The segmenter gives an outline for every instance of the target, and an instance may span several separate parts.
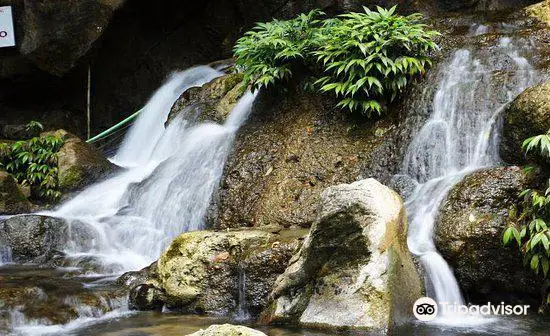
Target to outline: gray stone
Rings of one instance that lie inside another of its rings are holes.
[[[311,228],[299,252],[293,256],[284,274],[279,277],[272,293],[273,303],[265,313],[265,320],[273,322],[296,322],[303,326],[336,329],[342,328],[364,330],[372,332],[389,333],[396,326],[408,320],[412,313],[412,305],[422,294],[422,284],[406,245],[407,224],[404,207],[401,199],[396,193],[373,179],[367,179],[347,185],[340,185],[326,189],[322,195],[317,219]]]

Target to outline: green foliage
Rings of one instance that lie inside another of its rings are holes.
[[[237,41],[234,50],[237,65],[244,70],[244,80],[247,85],[251,85],[254,90],[287,80],[292,76],[292,71],[296,64],[305,62],[312,50],[315,37],[315,29],[319,24],[318,17],[324,13],[314,10],[307,14],[301,14],[295,19],[284,21],[276,20],[266,23],[259,23],[250,31]]]
[[[34,194],[40,198],[51,201],[56,201],[61,195],[58,189],[57,166],[57,153],[65,141],[61,137],[52,135],[46,135],[26,140],[16,142],[12,144],[0,144],[0,167],[15,177],[18,182],[23,185],[29,185]]]
[[[550,223],[550,180],[547,180],[547,190],[528,189],[524,190],[520,193],[520,211],[518,215],[516,210],[511,213],[510,219],[510,224],[503,234],[503,240],[504,246],[515,241],[524,257],[524,264],[529,267],[534,273],[542,276],[546,279],[548,278],[550,266],[550,231],[548,227]],[[532,137],[524,141],[523,146],[526,153],[536,149],[538,154],[545,157],[550,157],[550,138],[549,133]],[[533,167],[528,167],[527,172],[531,172]],[[546,299],[550,304],[550,293]]]
[[[372,113],[381,114],[385,103],[394,99],[405,88],[412,78],[423,73],[432,64],[427,54],[437,49],[434,39],[439,33],[427,29],[426,25],[419,22],[423,19],[421,14],[402,16],[395,14],[396,6],[388,10],[378,7],[375,12],[365,8],[363,13],[348,13],[332,19],[318,20],[323,13],[314,11],[289,21],[275,21],[259,24],[236,43],[235,56],[239,67],[244,69],[246,82],[256,89],[277,84],[291,77],[296,68],[307,67],[314,75],[316,88],[322,92],[330,92],[339,99],[337,106],[352,111],[358,111],[370,117]],[[311,88],[309,81],[305,87]]]
[[[523,148],[526,154],[533,150],[538,150],[537,154],[541,155],[541,156],[546,158],[550,157],[550,133],[539,135],[526,139],[523,143]]]
[[[40,122],[32,120],[26,126],[26,130],[32,132],[39,132],[43,130],[44,128],[44,127]]]
[[[380,115],[382,111],[381,102],[394,99],[405,88],[411,77],[424,73],[426,68],[432,63],[426,55],[438,47],[432,40],[438,33],[425,30],[426,26],[418,22],[422,19],[422,14],[415,14],[405,17],[394,14],[396,7],[386,10],[379,7],[377,11],[371,11],[365,7],[365,13],[351,13],[342,15],[338,18],[326,21],[321,29],[319,50],[313,53],[323,65],[326,75],[316,82],[322,85],[321,90],[325,92],[329,91],[342,98],[337,106],[364,112],[369,116],[373,111]]]

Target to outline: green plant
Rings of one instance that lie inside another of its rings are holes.
[[[550,267],[550,231],[548,226],[550,225],[550,179],[545,190],[529,189],[523,190],[520,194],[520,212],[514,209],[511,213],[510,220],[510,224],[503,234],[503,241],[504,245],[515,242],[523,255],[525,265],[528,265],[533,272],[541,275],[547,280]],[[550,136],[548,133],[526,139],[523,144],[524,151],[527,153],[533,150],[537,150],[537,154],[546,158],[550,157]],[[550,293],[546,300],[550,304]],[[527,172],[533,171],[529,166]]]
[[[247,85],[251,85],[254,91],[289,79],[292,75],[294,69],[297,64],[305,63],[313,47],[316,28],[320,22],[317,18],[324,14],[317,9],[306,14],[301,14],[295,19],[284,21],[276,20],[266,23],[259,23],[250,31],[237,41],[234,50],[237,66],[244,70],[244,80]]]
[[[348,13],[332,19],[319,20],[323,12],[315,11],[301,15],[296,19],[285,21],[275,21],[259,24],[238,41],[235,47],[235,56],[239,67],[244,70],[246,83],[257,89],[281,83],[291,77],[296,68],[305,67],[313,74],[315,87],[322,92],[330,92],[338,98],[337,106],[352,111],[358,111],[370,117],[373,112],[381,114],[385,103],[394,99],[407,85],[414,76],[422,74],[431,63],[428,54],[438,48],[433,39],[440,33],[428,30],[427,26],[421,23],[422,14],[403,16],[395,14],[396,6],[388,10],[378,7],[374,12],[365,7],[363,13]],[[308,81],[305,87],[312,89]]]
[[[0,167],[15,177],[18,182],[23,185],[29,185],[34,194],[40,198],[52,201],[57,200],[61,195],[58,189],[57,166],[57,153],[65,141],[61,137],[52,135],[39,136],[28,140],[18,141],[12,144],[0,144]]]
[[[44,127],[40,122],[32,120],[26,126],[26,130],[32,132],[39,132],[43,130],[44,128]]]
[[[426,30],[426,25],[420,23],[423,15],[417,14],[406,16],[395,15],[395,6],[388,10],[378,7],[376,12],[365,8],[365,13],[349,13],[325,22],[319,33],[319,49],[313,53],[322,64],[326,75],[316,82],[321,85],[321,91],[334,93],[340,100],[337,106],[365,113],[369,116],[374,112],[381,115],[382,109],[381,103],[392,100],[405,88],[412,77],[418,74],[423,74],[431,62],[427,55],[438,47],[432,39],[439,34],[434,31]]]

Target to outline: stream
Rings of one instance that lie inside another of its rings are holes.
[[[199,121],[200,110],[191,106],[175,117],[165,129],[164,124],[176,99],[188,88],[202,85],[223,74],[213,68],[201,66],[173,74],[151,98],[111,161],[126,169],[113,177],[90,187],[55,210],[41,213],[87,226],[95,238],[84,248],[76,243],[68,245],[64,252],[72,262],[61,268],[41,268],[10,263],[9,251],[0,251],[0,289],[10,289],[17,296],[26,295],[31,305],[1,312],[0,334],[15,335],[166,336],[187,334],[218,323],[248,324],[250,316],[243,304],[230,318],[182,315],[175,312],[132,312],[127,309],[126,292],[116,282],[117,276],[127,271],[138,270],[154,262],[173,239],[183,232],[205,229],[204,217],[223,173],[223,169],[239,127],[245,123],[257,96],[249,92],[244,95],[223,124]],[[414,135],[405,153],[400,173],[394,178],[407,181],[413,187],[406,200],[409,223],[408,247],[424,268],[427,295],[441,302],[467,303],[449,265],[438,253],[433,240],[433,232],[439,207],[450,189],[467,174],[480,168],[498,165],[499,113],[520,92],[541,80],[541,76],[522,52],[527,47],[524,42],[501,33],[492,45],[480,50],[465,46],[456,50],[433,70],[437,73],[436,89],[416,99],[423,118],[417,118]],[[550,324],[534,314],[520,318],[457,319],[453,316],[444,316],[432,323],[411,323],[396,329],[396,335],[547,335]],[[251,325],[269,335],[322,336],[335,334],[294,328],[290,326],[278,327]],[[491,32],[490,27],[477,24],[468,31],[468,38],[475,39]],[[89,259],[99,266],[92,272],[82,272],[77,268]],[[39,310],[49,310],[54,324],[34,317]],[[239,275],[241,291],[246,291],[245,273]]]

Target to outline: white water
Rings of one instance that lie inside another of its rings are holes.
[[[94,238],[90,246],[83,246],[76,241],[68,246],[66,252],[73,258],[91,256],[98,259],[104,267],[106,273],[140,269],[158,258],[160,254],[176,236],[186,231],[204,229],[204,215],[210,203],[211,195],[218,184],[236,132],[249,114],[255,96],[250,93],[244,95],[233,110],[224,125],[208,122],[196,123],[196,118],[201,111],[191,107],[180,113],[165,130],[164,124],[174,101],[189,87],[203,84],[220,75],[220,73],[208,67],[197,67],[172,76],[168,82],[156,92],[144,109],[113,161],[129,166],[127,170],[109,179],[90,187],[49,215],[64,218],[71,223],[83,225],[91,230]]]
[[[409,219],[408,245],[411,252],[418,256],[427,276],[427,294],[438,302],[464,304],[459,286],[450,267],[439,254],[433,241],[434,225],[439,208],[450,189],[468,173],[481,168],[495,165],[500,162],[498,154],[498,140],[499,134],[498,117],[505,104],[530,85],[534,84],[535,72],[525,58],[521,57],[509,38],[502,38],[497,48],[496,52],[513,61],[513,69],[499,69],[490,60],[477,57],[467,50],[458,50],[448,65],[443,68],[440,82],[432,104],[433,112],[409,145],[403,164],[402,173],[416,179],[418,186],[406,202]],[[500,70],[505,70],[509,72],[503,83],[498,83],[495,79]]]

